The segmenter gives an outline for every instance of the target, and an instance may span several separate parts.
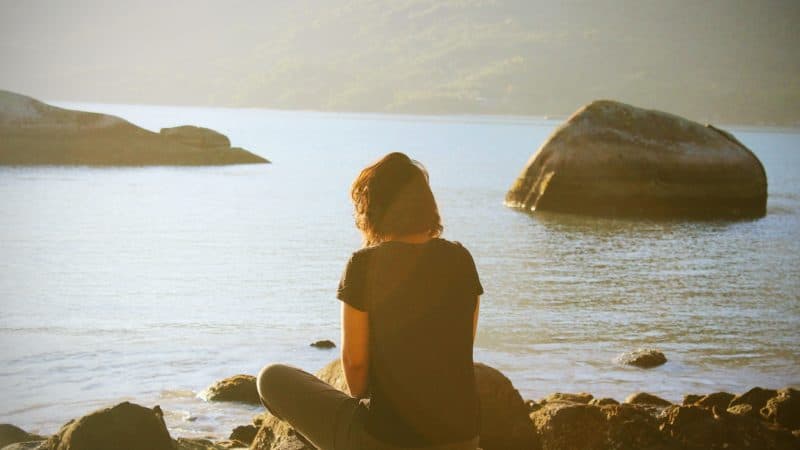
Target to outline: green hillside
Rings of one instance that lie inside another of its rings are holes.
[[[108,7],[99,1],[50,5],[46,9],[54,17],[72,16],[72,20],[39,19],[44,4],[4,5],[2,57],[15,68],[0,75],[1,87],[48,99],[380,112],[564,115],[595,98],[610,98],[713,122],[800,125],[800,21],[800,2],[782,1],[576,1],[554,2],[471,0],[428,1],[306,0],[264,2],[256,7],[248,2],[197,2],[182,6],[143,2]],[[23,28],[14,17],[29,17]]]

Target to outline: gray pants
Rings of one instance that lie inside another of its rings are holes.
[[[259,374],[257,382],[258,391],[263,404],[273,415],[291,424],[293,428],[321,450],[406,450],[406,449],[385,444],[372,437],[365,429],[366,407],[356,399],[320,380],[307,372],[290,366],[276,364],[264,367]],[[427,447],[418,450],[477,450],[478,438],[465,442]]]

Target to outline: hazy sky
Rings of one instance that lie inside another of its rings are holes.
[[[436,2],[409,0],[377,2],[365,0],[229,1],[0,1],[0,88],[54,100],[413,112],[564,113],[597,97],[613,98],[688,114],[795,123],[800,119],[800,1],[555,1],[473,0]]]

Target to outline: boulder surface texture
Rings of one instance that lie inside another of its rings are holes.
[[[266,159],[239,148],[232,148],[227,137],[212,130],[188,126],[162,129],[159,134],[141,128],[115,116],[58,108],[26,96],[0,89],[0,165],[80,165],[103,166],[194,165],[218,165],[256,163],[269,163]]]
[[[582,107],[554,132],[531,158],[508,192],[505,199],[508,206],[534,211],[551,211],[589,215],[670,218],[750,218],[766,215],[767,179],[763,166],[754,154],[729,133],[709,125],[704,125],[664,112],[643,109],[609,100],[601,100]]]
[[[125,450],[173,450],[173,442],[166,427],[161,409],[157,407],[152,409],[127,402],[123,402],[113,407],[99,410],[64,425],[56,435],[50,437],[42,446],[40,450],[106,450],[110,449]]]

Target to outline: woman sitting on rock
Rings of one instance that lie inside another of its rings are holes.
[[[472,257],[462,245],[439,237],[443,229],[425,169],[403,153],[391,153],[362,171],[353,184],[351,194],[355,209],[356,224],[363,235],[365,246],[352,255],[341,278],[337,295],[342,302],[342,365],[351,396],[344,393],[302,370],[284,365],[267,365],[258,376],[258,389],[262,402],[272,414],[286,421],[320,450],[375,450],[388,449],[475,450],[478,445],[479,408],[473,369],[473,343],[478,319],[479,297],[483,292]]]

